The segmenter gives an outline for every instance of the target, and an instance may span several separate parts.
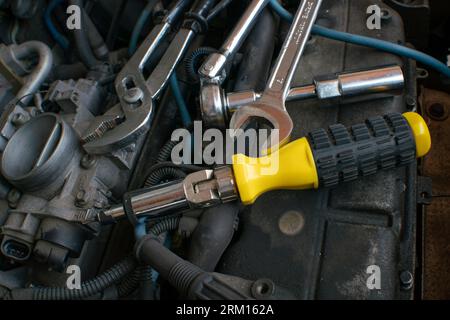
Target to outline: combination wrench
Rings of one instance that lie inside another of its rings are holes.
[[[278,130],[278,141],[272,136],[270,143],[270,149],[286,144],[289,140],[294,127],[293,122],[286,109],[285,103],[289,93],[292,80],[311,33],[311,30],[316,19],[323,0],[303,0],[296,14],[292,25],[283,46],[267,85],[259,100],[256,102],[242,107],[234,114],[230,122],[230,128],[234,130],[243,129],[254,119],[262,118],[270,123],[274,130]]]

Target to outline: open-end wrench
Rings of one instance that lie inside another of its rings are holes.
[[[286,109],[285,103],[289,93],[292,80],[311,33],[311,30],[316,19],[322,2],[322,0],[303,0],[296,14],[292,25],[280,53],[271,76],[265,89],[260,99],[256,102],[240,108],[233,116],[230,123],[230,128],[235,130],[244,128],[251,120],[261,118],[269,122],[274,129],[278,130],[279,141],[270,141],[270,147],[273,148],[279,145],[283,145],[289,141],[293,128],[293,122]]]
[[[143,73],[144,66],[150,58],[154,55],[157,48],[170,31],[172,26],[186,9],[193,0],[178,0],[170,10],[161,23],[153,28],[151,32],[128,62],[119,73],[116,79],[115,88],[121,102],[111,109],[105,114],[96,118],[93,122],[91,126],[83,136],[84,148],[89,152],[95,154],[100,154],[111,151],[126,146],[134,141],[139,135],[148,130],[154,111],[154,101],[158,96],[165,85],[173,70],[167,70],[168,74],[164,76],[165,81],[158,82],[159,87],[155,90],[152,78],[146,79]]]

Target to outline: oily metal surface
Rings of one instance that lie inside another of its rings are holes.
[[[450,95],[435,90],[422,89],[421,103],[434,142],[432,150],[424,162],[424,175],[433,179],[433,200],[431,205],[425,208],[423,221],[424,225],[423,268],[423,299],[450,299],[450,184],[450,119],[449,115],[450,109]]]

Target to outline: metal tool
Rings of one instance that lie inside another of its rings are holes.
[[[303,100],[315,98],[322,100],[326,99],[343,98],[366,95],[370,95],[369,98],[373,98],[373,95],[393,93],[402,89],[404,85],[404,78],[402,70],[399,66],[387,66],[389,67],[377,68],[363,71],[342,73],[319,77],[314,82],[314,84],[300,87],[291,88],[286,99],[287,102],[292,101]],[[217,128],[225,128],[228,124],[231,115],[243,106],[254,102],[261,98],[262,94],[251,90],[226,94],[224,90],[217,84],[212,83],[203,87],[200,98],[200,105],[202,113],[202,120],[207,126]]]
[[[210,55],[199,69],[200,77],[209,82],[213,81],[220,82],[223,80],[221,76],[223,70],[231,57],[233,57],[239,49],[254,25],[261,12],[269,2],[269,0],[252,0],[241,18],[218,52]]]
[[[258,101],[241,108],[234,114],[230,122],[231,129],[243,129],[253,119],[261,118],[266,120],[279,132],[278,141],[270,141],[270,147],[273,148],[277,145],[282,145],[289,141],[293,128],[293,122],[286,109],[285,104],[286,99],[291,88],[291,83],[311,32],[311,30],[318,14],[322,0],[303,0],[295,16],[290,30],[288,34],[265,90]]]
[[[195,208],[204,208],[228,202],[234,201],[238,199],[238,195],[234,181],[231,177],[233,176],[231,167],[222,167],[217,169],[200,171],[189,175],[184,180],[148,189],[141,190],[127,194],[124,198],[124,203],[114,207],[104,212],[101,212],[98,218],[102,223],[115,222],[127,216],[133,219],[137,219],[141,216],[152,217],[158,218],[176,212],[181,212]]]
[[[167,82],[183,57],[197,34],[205,32],[207,28],[206,18],[210,10],[217,0],[197,0],[186,16],[186,18],[180,30],[178,31],[160,62],[153,71],[150,77],[151,80],[150,85],[154,92],[158,92],[163,88],[163,84]]]
[[[323,129],[315,130],[305,137],[288,144],[267,156],[256,159],[240,154],[233,156],[233,167],[223,167],[213,170],[204,170],[189,175],[182,181],[134,192],[126,196],[123,204],[98,214],[96,219],[103,223],[110,223],[126,217],[135,222],[141,217],[158,219],[169,214],[179,214],[190,209],[209,207],[239,199],[245,205],[251,205],[263,194],[272,190],[287,189],[303,190],[324,187],[334,187],[341,183],[353,181],[361,177],[372,175],[380,171],[409,165],[417,158],[425,157],[431,147],[431,137],[425,121],[418,113],[409,112],[404,114],[391,114],[384,117],[375,117],[350,128],[338,124],[332,126],[327,130]]]
[[[116,78],[115,89],[121,102],[102,116],[96,118],[83,137],[84,147],[87,151],[93,154],[102,154],[125,146],[135,141],[136,137],[148,130],[154,111],[154,100],[159,96],[174,69],[167,69],[162,81],[154,79],[153,75],[146,79],[143,74],[143,70],[146,63],[154,54],[158,46],[170,31],[172,26],[186,9],[192,0],[178,0],[159,25],[156,25]]]

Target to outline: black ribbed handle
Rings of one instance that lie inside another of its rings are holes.
[[[369,176],[382,170],[405,166],[416,160],[416,147],[413,132],[405,117],[400,114],[391,114],[383,117],[375,117],[368,120],[364,123],[347,128],[341,124],[330,126],[328,130],[320,129],[314,131],[308,135],[315,161],[321,187],[332,187],[342,182],[352,181],[362,176]]]

